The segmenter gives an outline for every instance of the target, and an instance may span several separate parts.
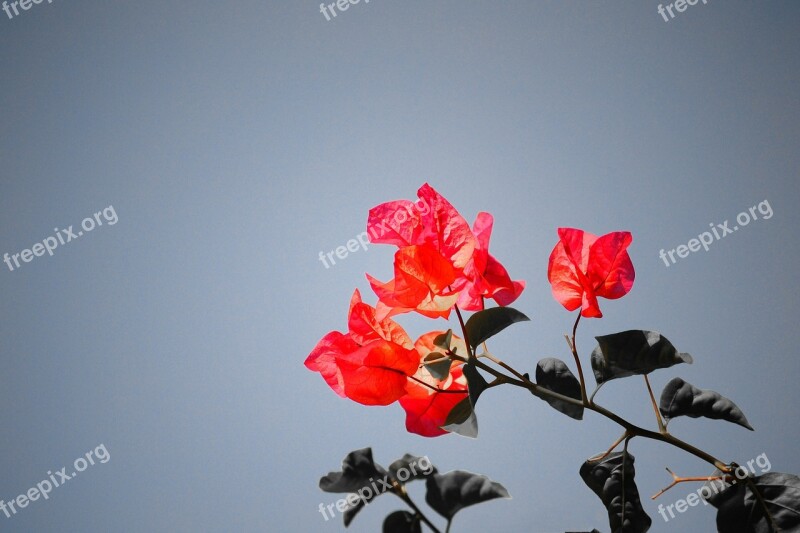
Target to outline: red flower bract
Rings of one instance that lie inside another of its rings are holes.
[[[369,282],[380,301],[379,308],[379,315],[390,315],[415,310],[421,314],[433,318],[448,316],[458,297],[457,293],[448,288],[456,279],[455,272],[450,262],[441,255],[429,242],[422,245],[408,246],[396,251],[394,267],[396,278],[384,284],[367,274]]]
[[[360,293],[356,290],[351,301],[349,319],[349,332],[345,334],[334,331],[323,337],[305,361],[305,366],[313,371],[319,372],[331,388],[339,395],[367,405],[388,405],[405,395],[406,378],[417,371],[420,357],[404,330],[391,319],[378,320],[375,309],[361,301]]]
[[[420,199],[417,203],[405,200],[394,201],[381,204],[370,210],[368,218],[367,229],[372,243],[394,244],[400,248],[415,245],[430,244],[458,270],[463,269],[471,257],[475,246],[475,238],[471,231],[467,222],[447,200],[426,183],[417,191]]]
[[[617,299],[628,293],[633,285],[635,274],[631,260],[626,250],[632,240],[630,232],[614,232],[598,237],[578,229],[568,228],[559,228],[558,232],[560,240],[550,255],[548,275],[554,297],[569,311],[581,308],[581,316],[589,318],[597,318],[602,317],[597,298]]]
[[[415,373],[419,364],[419,354],[414,350],[409,350],[389,341],[376,340],[350,353],[336,355],[335,359],[341,373],[345,396],[357,402],[367,405],[389,405],[406,394],[407,377]]]
[[[493,218],[491,214],[482,211],[477,217],[472,230],[476,238],[476,247],[470,262],[466,265],[462,277],[456,282],[455,286],[460,292],[457,304],[462,309],[475,311],[484,309],[483,302],[484,297],[493,299],[501,306],[507,306],[517,299],[525,287],[525,281],[512,281],[503,265],[492,256],[488,251],[493,222]]]
[[[492,298],[500,305],[510,305],[524,289],[524,282],[512,281],[505,268],[488,251],[493,219],[489,213],[480,212],[472,229],[454,207],[427,183],[418,190],[419,202],[400,200],[381,204],[370,210],[367,227],[371,242],[393,244],[400,248],[395,257],[395,279],[385,284],[369,277],[370,282],[380,301],[378,308],[382,316],[414,310],[428,317],[448,317],[450,310],[456,303],[464,310],[482,310],[484,298]]]

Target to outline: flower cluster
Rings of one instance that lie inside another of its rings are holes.
[[[397,400],[406,412],[406,426],[409,431],[427,436],[435,436],[447,433],[441,427],[451,409],[467,395],[467,381],[463,374],[463,363],[454,360],[445,374],[434,376],[422,362],[438,354],[446,360],[448,356],[445,349],[434,345],[435,338],[445,332],[435,331],[424,334],[414,342],[392,316],[412,311],[431,318],[448,318],[455,306],[465,310],[482,310],[485,298],[492,299],[500,305],[508,305],[520,295],[524,288],[524,282],[512,280],[503,266],[488,251],[493,219],[489,213],[479,213],[472,228],[451,204],[426,183],[418,191],[419,201],[431,207],[424,212],[412,209],[414,201],[400,200],[385,203],[370,209],[367,226],[372,242],[395,245],[394,278],[384,283],[368,275],[369,282],[379,301],[375,307],[363,302],[357,289],[351,299],[347,333],[332,331],[322,338],[305,361],[306,368],[319,373],[337,394],[366,405],[389,405]],[[453,335],[450,350],[465,355],[469,353],[460,338]]]
[[[664,387],[658,406],[647,376],[651,372],[694,361],[657,331],[631,329],[598,337],[589,361],[598,388],[589,396],[575,337],[580,318],[602,318],[599,298],[618,299],[630,292],[636,275],[627,250],[632,241],[630,232],[613,232],[599,237],[575,228],[558,228],[558,241],[550,254],[547,274],[555,300],[569,311],[579,311],[567,342],[577,370],[577,378],[566,362],[551,356],[539,360],[533,372],[521,372],[489,352],[485,342],[513,324],[529,319],[508,305],[516,300],[526,285],[513,279],[488,250],[493,217],[481,212],[471,228],[450,203],[427,184],[418,190],[420,201],[430,209],[416,213],[410,200],[384,203],[369,211],[368,229],[373,241],[395,245],[394,278],[386,282],[367,276],[378,301],[375,307],[363,302],[357,289],[351,300],[347,333],[331,331],[316,345],[304,364],[320,374],[337,394],[366,405],[387,405],[398,401],[406,413],[407,430],[430,438],[450,432],[477,438],[478,426],[475,405],[483,392],[501,384],[524,388],[566,416],[582,421],[585,411],[596,413],[624,427],[625,431],[605,452],[585,460],[578,473],[605,506],[612,532],[647,533],[653,520],[645,511],[635,481],[634,458],[627,445],[634,438],[649,438],[681,449],[717,468],[713,476],[681,478],[670,471],[673,481],[653,499],[681,481],[708,481],[715,490],[702,497],[717,508],[718,531],[800,531],[800,476],[780,473],[741,477],[738,463],[726,463],[672,435],[666,425],[679,416],[725,420],[753,430],[739,406],[716,391],[701,389],[676,376]],[[386,517],[382,530],[409,533],[421,531],[423,523],[435,532],[440,531],[409,497],[402,478],[391,477],[417,458],[408,454],[386,470],[374,464],[370,448],[349,453],[340,472],[332,472],[319,481],[323,491],[350,493],[343,511],[345,527],[371,499],[360,496],[365,485],[380,476],[393,481],[385,486],[403,499],[413,511],[396,511]],[[426,477],[426,503],[447,521],[446,530],[450,532],[454,514],[465,506],[509,495],[505,488],[483,476],[459,471],[439,475],[432,470]],[[638,426],[594,402],[595,394],[607,381],[643,375],[659,431]],[[430,318],[448,318],[455,309],[463,338],[456,337],[452,330],[428,332],[413,342],[392,317],[412,311]],[[495,299],[496,307],[484,308],[486,299]],[[475,311],[465,322],[461,310]],[[624,442],[623,452],[614,451]]]
[[[419,201],[430,207],[424,212],[412,208],[416,204],[409,200],[390,201],[377,206],[369,211],[367,230],[373,242],[397,246],[394,258],[394,277],[384,283],[367,274],[367,279],[378,300],[375,307],[363,302],[358,289],[351,298],[347,333],[332,331],[322,338],[305,361],[306,367],[320,374],[336,394],[366,405],[388,405],[398,401],[405,411],[407,431],[426,436],[437,436],[448,432],[443,429],[449,413],[469,393],[464,368],[465,357],[473,355],[462,339],[448,334],[446,345],[435,341],[446,332],[433,330],[413,342],[406,332],[392,317],[412,311],[430,318],[449,318],[452,310],[482,311],[487,299],[493,299],[498,306],[507,306],[516,300],[524,289],[525,282],[512,280],[505,268],[488,250],[494,218],[489,213],[479,212],[472,228],[449,202],[427,183],[418,190]],[[618,298],[629,291],[633,282],[633,267],[625,249],[631,241],[630,233],[618,232],[598,238],[579,230],[561,228],[558,233],[561,239],[551,255],[548,273],[556,299],[570,311],[581,307],[583,317],[600,317],[597,297]],[[430,365],[438,361],[445,363],[433,372]]]

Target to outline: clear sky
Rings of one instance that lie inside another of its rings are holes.
[[[0,531],[225,531],[342,532],[341,521],[324,521],[317,508],[338,498],[317,490],[318,477],[337,468],[348,451],[369,445],[384,465],[407,452],[428,456],[441,470],[468,469],[502,482],[514,497],[461,511],[453,532],[518,532],[609,531],[605,509],[577,475],[582,461],[607,447],[620,433],[617,427],[593,414],[576,423],[520,389],[492,388],[478,405],[481,433],[476,441],[452,435],[430,440],[405,432],[400,406],[369,408],[338,398],[302,361],[325,332],[345,329],[349,297],[356,286],[374,304],[364,273],[388,280],[393,250],[386,246],[356,252],[327,269],[317,257],[363,232],[369,208],[388,199],[413,198],[419,185],[429,181],[471,221],[481,209],[495,214],[492,253],[529,286],[515,305],[533,319],[498,336],[491,351],[525,372],[550,355],[570,361],[563,337],[575,318],[551,298],[545,268],[560,225],[594,232],[632,231],[636,282],[628,297],[601,305],[606,318],[582,321],[577,344],[586,362],[596,336],[628,329],[658,329],[696,362],[652,374],[657,392],[676,374],[702,388],[716,389],[738,403],[757,432],[720,421],[681,419],[669,426],[676,434],[725,459],[745,462],[765,452],[774,471],[800,473],[796,406],[800,400],[800,329],[796,327],[800,156],[800,5],[795,2],[702,1],[665,22],[655,1],[374,1],[358,3],[328,21],[315,1],[189,2],[54,0],[0,18],[0,254],[17,254],[59,234],[66,242],[12,270],[0,262],[0,499],[9,501],[101,444],[110,456],[0,523]],[[711,473],[705,464],[659,444],[633,440],[638,483],[656,532],[713,531],[714,512],[701,504],[665,523],[655,508],[689,494],[691,486],[676,487],[654,503],[646,499],[671,481],[664,466],[686,476]],[[668,266],[658,256],[766,200],[773,213]],[[608,383],[596,399],[640,424],[654,424],[642,381]],[[385,515],[403,504],[387,495],[361,513],[350,530],[377,532]],[[404,315],[400,320],[412,337],[446,325]],[[96,213],[102,224],[67,243],[64,231]]]

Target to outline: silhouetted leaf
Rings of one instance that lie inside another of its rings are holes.
[[[446,418],[444,425],[441,427],[454,424],[460,424],[467,420],[473,412],[472,405],[468,396],[457,403],[451,410]]]
[[[508,492],[501,484],[491,481],[488,477],[464,471],[453,471],[445,474],[436,474],[427,478],[426,485],[427,489],[426,502],[438,513],[449,520],[460,510],[468,506],[497,498],[510,498]]]
[[[395,461],[389,466],[388,470],[391,477],[403,483],[417,479],[423,479],[428,476],[437,473],[437,469],[426,456],[419,457],[407,453],[402,458]],[[401,470],[405,470],[406,474],[402,473]]]
[[[343,513],[344,525],[347,527],[353,519],[364,506],[380,495],[391,489],[388,472],[381,466],[373,462],[371,447],[350,452],[343,461],[341,472],[331,472],[320,479],[319,486],[324,492],[354,494],[359,498],[353,506],[348,502]]]
[[[421,527],[418,519],[416,519],[414,515],[406,511],[396,511],[387,516],[383,524],[383,533],[421,533]]]
[[[433,342],[434,346],[441,348],[444,350],[449,350],[452,338],[452,329],[448,329],[446,333],[436,336]]]
[[[432,352],[424,357],[423,362],[424,366],[433,377],[439,380],[443,380],[446,379],[450,372],[452,361],[448,356],[440,352]]]
[[[463,374],[467,380],[469,392],[469,396],[473,409],[475,406],[480,395],[488,386],[488,384],[484,377],[480,374],[473,361],[463,364]]]
[[[465,327],[470,344],[473,349],[488,339],[512,324],[523,321],[527,321],[530,319],[522,313],[510,307],[495,307],[476,312],[467,321]]]
[[[350,452],[342,462],[342,472],[331,472],[320,479],[319,486],[322,491],[334,493],[353,493],[370,484],[372,479],[383,478],[387,473],[383,467],[374,463],[370,447]]]
[[[453,407],[447,417],[444,424],[440,427],[446,431],[471,438],[477,438],[478,434],[478,425],[477,418],[474,412],[470,398],[466,397]]]
[[[591,363],[598,385],[610,380],[640,374],[647,374],[659,368],[667,368],[679,363],[692,363],[692,357],[687,353],[679,353],[667,339],[656,332],[640,330],[629,330],[609,335],[595,337],[599,344],[593,351],[591,355]]]
[[[704,417],[714,419],[722,419],[742,426],[753,431],[745,416],[735,403],[714,391],[700,389],[676,377],[667,384],[661,394],[659,410],[667,422],[671,419],[681,416],[686,416],[694,418]]]
[[[742,481],[728,486],[720,480],[714,480],[705,484],[701,490],[701,495],[718,510],[717,517],[717,526],[719,533],[770,533],[774,532],[761,504],[747,482]],[[797,533],[800,529],[800,479],[796,475],[774,472],[751,478],[776,525],[782,533]],[[717,471],[714,477],[721,474]]]
[[[649,530],[653,520],[643,510],[635,480],[634,456],[629,453],[623,464],[623,452],[615,452],[600,461],[592,462],[586,461],[580,469],[580,475],[589,488],[599,497],[607,509],[612,533],[643,533]]]
[[[545,358],[538,362],[536,369],[536,383],[544,388],[575,399],[581,401],[581,390],[579,382],[564,362],[556,358]],[[542,396],[543,400],[559,411],[577,420],[582,420],[584,409],[583,405],[576,405],[557,399]]]
[[[477,418],[474,411],[475,405],[480,395],[488,386],[488,384],[483,376],[478,371],[473,361],[469,361],[463,365],[463,373],[467,380],[469,393],[468,397],[461,401],[453,407],[447,417],[444,424],[441,426],[444,430],[464,436],[472,438],[477,438],[478,434],[478,427]]]

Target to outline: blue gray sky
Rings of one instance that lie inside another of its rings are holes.
[[[414,197],[418,186],[429,181],[471,221],[482,209],[496,215],[492,251],[527,288],[515,306],[533,319],[498,336],[491,351],[524,372],[549,355],[569,360],[563,337],[575,318],[551,298],[545,267],[560,225],[594,232],[632,231],[636,283],[628,297],[603,304],[604,319],[582,321],[577,344],[586,362],[596,336],[628,329],[658,329],[696,362],[652,374],[657,392],[675,375],[735,399],[757,431],[752,433],[727,422],[679,419],[670,426],[674,433],[727,460],[747,461],[765,452],[774,471],[800,473],[794,406],[800,402],[796,284],[800,123],[800,4],[709,0],[664,21],[655,2],[370,0],[326,20],[316,1],[187,2],[52,0],[0,20],[0,253],[16,254],[59,234],[66,242],[11,269],[0,263],[0,404],[2,408],[0,499],[9,501],[102,444],[109,455],[9,518],[0,513],[0,531],[343,531],[341,521],[324,521],[317,508],[338,498],[317,490],[318,477],[337,468],[348,451],[369,445],[384,465],[407,452],[428,456],[440,468],[479,471],[504,484],[513,497],[461,511],[452,531],[554,532],[608,530],[605,508],[577,476],[581,463],[620,436],[617,427],[595,415],[574,422],[520,389],[492,389],[478,404],[481,433],[477,441],[454,436],[427,439],[405,432],[400,406],[367,408],[339,398],[301,363],[325,332],[345,329],[348,300],[356,287],[374,304],[364,273],[388,280],[393,250],[383,245],[356,252],[327,269],[317,258],[364,231],[368,208],[387,200]],[[665,466],[684,476],[711,473],[705,464],[656,443],[633,440],[639,488],[645,499],[670,482]],[[773,213],[668,266],[658,256],[766,200]],[[665,523],[655,508],[686,496],[693,488],[685,485],[644,506],[654,520],[651,532],[714,531],[714,512],[701,504]],[[654,424],[642,381],[635,379],[607,384],[596,400],[641,424]],[[378,532],[383,517],[403,503],[386,495],[360,514],[350,530]],[[404,315],[399,320],[412,337],[446,325]],[[67,243],[63,230],[97,213],[102,224]]]

